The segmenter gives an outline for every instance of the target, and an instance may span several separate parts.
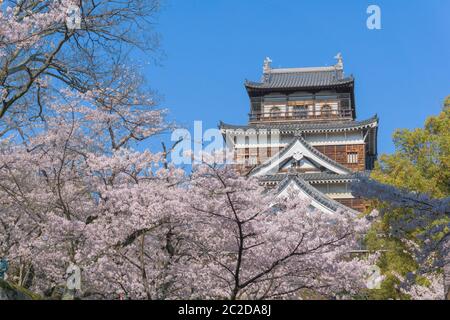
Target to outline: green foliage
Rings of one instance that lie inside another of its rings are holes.
[[[437,116],[430,117],[426,120],[425,127],[412,130],[404,129],[399,129],[394,133],[393,138],[396,149],[395,153],[391,155],[382,155],[379,160],[374,171],[372,173],[372,177],[380,182],[423,193],[427,193],[436,198],[442,198],[450,195],[450,106],[446,106],[442,112]]]
[[[412,130],[404,129],[396,130],[393,136],[396,151],[391,155],[382,155],[376,165],[371,177],[383,183],[393,185],[400,188],[428,194],[436,198],[449,197],[450,191],[450,95],[445,102],[443,111],[437,116],[430,117],[426,120],[424,128],[420,128]],[[398,219],[406,216],[410,213],[405,209],[387,211],[378,222],[373,225],[366,238],[366,244],[369,250],[382,250],[378,265],[386,277],[379,290],[370,290],[369,299],[408,299],[409,297],[397,289],[399,282],[395,274],[403,276],[410,272],[415,271],[418,267],[404,240],[416,241],[415,236],[421,230],[405,235],[406,239],[398,239],[389,235],[390,226]],[[427,285],[426,280],[418,277],[417,282],[423,285]],[[373,202],[373,208],[383,208],[383,204]]]
[[[377,264],[380,268],[385,278],[381,285],[381,289],[370,290],[368,295],[369,299],[374,299],[378,300],[387,299],[408,299],[409,297],[397,289],[400,282],[396,275],[399,274],[403,276],[412,271],[416,270],[417,266],[414,260],[404,244],[398,239],[388,236],[386,232],[382,230],[386,227],[386,221],[381,221],[374,224],[372,228],[367,235],[366,240],[366,245],[369,250],[382,252]]]

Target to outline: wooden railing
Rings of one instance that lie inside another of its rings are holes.
[[[256,113],[250,113],[249,116],[250,121],[276,121],[299,120],[329,120],[345,118],[352,118],[352,111],[349,109],[338,109],[340,110],[318,111],[311,111],[307,110],[295,111],[282,111],[278,112]]]

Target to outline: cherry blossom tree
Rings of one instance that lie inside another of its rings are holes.
[[[6,257],[10,263],[9,280],[48,296],[59,296],[65,284],[67,266],[76,265],[82,270],[81,298],[183,299],[191,298],[303,298],[305,289],[331,298],[351,294],[362,288],[367,261],[352,259],[350,252],[367,223],[345,212],[331,216],[311,209],[307,201],[295,198],[279,199],[259,186],[258,181],[241,177],[229,167],[219,167],[203,164],[195,168],[190,177],[167,162],[167,151],[157,154],[132,149],[139,143],[168,128],[155,94],[148,90],[136,66],[130,63],[130,50],[135,47],[151,53],[158,47],[152,28],[152,20],[159,7],[159,0],[89,1],[72,0],[22,1],[1,1],[0,14],[0,212],[0,257]],[[68,18],[69,11],[77,15]]]
[[[205,163],[195,167],[188,190],[184,196],[185,210],[187,214],[188,239],[195,253],[190,263],[192,271],[185,276],[192,278],[192,296],[197,298],[249,299],[304,298],[307,291],[333,298],[343,295],[353,294],[364,288],[364,272],[367,271],[368,261],[351,258],[350,251],[356,247],[359,235],[366,230],[367,224],[365,219],[359,219],[350,213],[342,212],[331,215],[313,209],[307,201],[295,196],[285,199],[277,198],[274,193],[265,191],[255,179],[243,177],[229,167],[223,167]]]
[[[160,166],[165,160],[159,155],[153,155],[148,152],[140,153],[125,152],[111,157],[100,157],[90,160],[90,167],[96,171],[100,187],[101,200],[99,204],[100,215],[90,227],[90,243],[85,254],[89,262],[89,271],[90,283],[95,284],[98,294],[108,297],[123,297],[135,299],[173,299],[182,296],[183,285],[181,269],[183,257],[187,254],[182,250],[181,228],[179,217],[182,213],[179,201],[179,183],[183,181],[184,172],[168,166]]]
[[[348,296],[364,287],[364,273],[368,262],[353,259],[349,253],[355,245],[359,234],[367,228],[366,223],[345,212],[331,216],[311,209],[306,201],[294,198],[279,199],[259,186],[258,181],[241,177],[229,167],[216,167],[203,164],[195,168],[189,180],[183,172],[170,166],[163,155],[132,151],[126,148],[105,152],[99,142],[108,139],[94,139],[86,133],[81,116],[76,122],[72,112],[60,112],[70,107],[59,105],[54,108],[61,115],[48,123],[47,128],[24,144],[5,143],[0,157],[2,181],[0,185],[2,206],[2,250],[15,267],[17,281],[47,295],[63,284],[65,268],[71,263],[81,266],[83,273],[81,298],[130,298],[134,299],[251,298],[300,298],[307,290],[329,297]]]
[[[354,259],[349,252],[357,245],[358,236],[368,227],[366,221],[344,212],[332,216],[311,209],[308,202],[297,198],[277,199],[272,192],[267,193],[256,180],[243,178],[229,166],[220,167],[203,163],[195,167],[189,179],[180,171],[166,165],[156,170],[156,176],[147,174],[153,171],[147,165],[156,161],[137,154],[125,161],[122,154],[112,162],[100,157],[90,165],[98,172],[110,172],[113,167],[120,168],[124,162],[130,163],[130,167],[114,177],[101,193],[104,201],[101,207],[102,214],[92,223],[90,240],[94,244],[85,247],[90,251],[86,255],[91,262],[89,266],[89,283],[96,285],[99,296],[139,299],[199,299],[203,298],[242,299],[306,298],[307,294],[313,292],[328,297],[347,297],[365,288],[366,271],[370,261]],[[145,174],[130,174],[130,168],[145,170]]]
[[[12,130],[19,130],[30,122],[44,119],[48,110],[43,100],[47,97],[55,94],[63,87],[82,93],[94,92],[97,107],[106,109],[110,108],[112,113],[122,114],[111,105],[111,101],[121,99],[121,106],[126,104],[130,107],[151,106],[155,104],[154,99],[149,103],[146,92],[151,92],[138,72],[139,66],[132,62],[131,55],[137,48],[146,53],[155,53],[158,49],[158,38],[153,29],[154,18],[159,9],[159,0],[126,0],[115,1],[97,0],[93,1],[73,0],[47,0],[43,1],[29,0],[12,1],[6,0],[0,4],[0,100],[0,137]],[[129,127],[134,125],[133,119],[129,119]]]
[[[2,207],[0,218],[2,233],[0,240],[1,255],[7,257],[16,269],[15,276],[18,284],[30,286],[42,292],[48,291],[64,283],[64,272],[70,262],[86,269],[88,276],[89,256],[96,250],[87,247],[95,244],[91,236],[96,233],[96,219],[107,214],[103,193],[111,192],[108,188],[115,188],[115,182],[124,180],[126,174],[137,185],[140,178],[149,179],[148,174],[159,157],[148,152],[136,153],[129,148],[135,142],[144,139],[163,129],[162,111],[152,109],[137,111],[134,106],[122,105],[120,99],[109,102],[119,114],[95,106],[96,100],[92,98],[93,93],[79,94],[62,90],[66,101],[48,102],[49,112],[46,120],[2,141],[0,153],[0,192]]]
[[[442,276],[438,274],[429,274],[424,279],[424,284],[415,283],[408,287],[400,286],[400,290],[404,293],[410,296],[412,300],[440,300],[444,299],[444,284]],[[405,278],[398,276],[401,282],[401,283],[405,283]]]

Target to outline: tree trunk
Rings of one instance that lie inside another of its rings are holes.
[[[446,300],[450,300],[450,265],[446,265],[445,267],[444,265],[444,282],[445,298]]]
[[[37,295],[33,293],[22,287],[13,285],[5,281],[0,279],[0,301],[3,300],[36,300],[41,298]]]
[[[443,268],[444,278],[444,288],[445,298],[446,300],[450,300],[450,249],[450,236],[446,235],[447,239],[445,240],[443,252],[444,252],[443,262],[444,264]]]

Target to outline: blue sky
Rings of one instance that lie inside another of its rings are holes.
[[[450,0],[375,0],[371,1],[357,0],[334,1],[328,0],[166,0],[156,26],[162,37],[162,48],[165,54],[160,66],[151,65],[146,68],[145,74],[152,87],[164,97],[162,105],[170,110],[170,118],[182,126],[192,129],[194,120],[202,120],[205,128],[216,127],[220,120],[230,123],[243,124],[247,122],[249,103],[243,84],[245,79],[260,80],[263,60],[267,55],[273,59],[273,67],[294,67],[331,65],[335,63],[334,57],[337,52],[343,53],[346,75],[354,74],[356,81],[357,119],[364,119],[376,114],[380,116],[379,147],[380,154],[394,151],[391,136],[395,128],[413,128],[422,126],[427,116],[439,113],[444,97],[450,94]],[[366,10],[371,3],[380,6],[382,14],[382,30],[369,30],[366,26],[367,15]]]

